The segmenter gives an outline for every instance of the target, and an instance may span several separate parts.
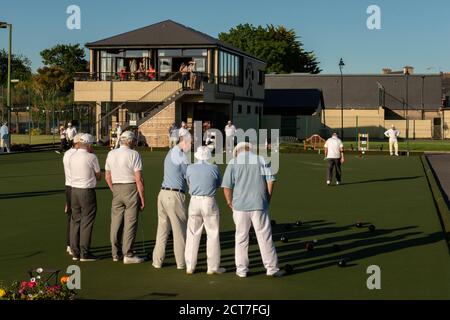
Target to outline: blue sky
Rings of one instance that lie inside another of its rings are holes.
[[[31,59],[33,70],[42,65],[39,52],[58,43],[79,43],[83,44],[164,20],[171,19],[216,37],[219,32],[225,31],[240,23],[284,25],[295,30],[300,35],[306,49],[315,51],[324,73],[338,73],[337,64],[341,55],[346,63],[345,73],[379,73],[383,67],[398,69],[405,65],[413,65],[419,73],[435,73],[439,70],[450,72],[450,25],[449,21],[450,1],[446,0],[369,0],[275,0],[198,0],[184,1],[176,0],[164,1],[142,0],[113,1],[99,0],[53,0],[28,1],[24,0],[3,1],[0,7],[0,21],[6,21],[13,24],[14,32],[13,52],[23,54]],[[81,9],[81,30],[67,30],[66,25],[67,16],[66,8],[72,4],[78,5]],[[368,6],[374,4],[381,8],[382,30],[368,30],[365,23],[369,16],[366,12]],[[0,48],[7,48],[7,32],[0,28]]]

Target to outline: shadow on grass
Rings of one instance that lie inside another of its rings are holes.
[[[36,191],[18,193],[16,193],[0,194],[0,200],[6,199],[25,198],[31,197],[48,196],[58,194],[63,194],[67,191],[64,189],[60,189],[56,190]],[[109,188],[107,187],[98,187],[100,188],[96,188],[96,190],[105,190]]]
[[[381,182],[389,182],[396,181],[409,180],[413,180],[425,177],[423,176],[412,176],[410,177],[398,177],[394,178],[378,179],[368,180],[364,181],[360,181],[345,183],[345,182],[341,184],[341,186],[359,184],[363,184]]]
[[[290,264],[294,269],[291,274],[296,274],[336,266],[338,260],[345,258],[348,262],[347,267],[357,266],[359,261],[367,258],[408,248],[431,244],[444,240],[444,235],[440,232],[433,233],[427,235],[419,231],[417,226],[409,226],[387,229],[378,229],[372,232],[365,227],[359,229],[354,224],[338,226],[331,222],[319,221],[306,221],[302,226],[298,227],[292,224],[278,224],[272,227],[273,239],[275,243],[280,267]],[[222,255],[221,256],[221,264],[229,270],[234,270],[235,266],[234,261],[234,231],[226,231],[220,233]],[[248,275],[255,276],[265,273],[253,228],[250,233],[249,248],[250,268],[259,270]],[[146,255],[151,261],[151,254],[154,244],[153,240],[137,241],[133,247],[137,255]],[[200,245],[198,262],[196,270],[199,272],[206,271],[206,236],[203,234]],[[169,238],[166,249],[166,262],[163,266],[174,266],[173,259],[173,241]],[[111,258],[111,246],[93,247],[92,252],[103,258]],[[316,237],[320,238],[314,245],[314,250],[308,252],[305,246],[307,242],[313,241]],[[282,236],[289,238],[287,244],[280,241]],[[336,244],[340,245],[338,251],[332,246]]]

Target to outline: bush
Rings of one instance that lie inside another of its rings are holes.
[[[33,128],[31,131],[31,135],[34,136],[40,135],[42,134],[42,130],[38,128]]]

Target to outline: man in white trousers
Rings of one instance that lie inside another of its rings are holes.
[[[391,125],[391,128],[384,133],[385,136],[389,138],[389,145],[390,155],[393,156],[394,154],[394,148],[395,150],[395,156],[399,156],[398,151],[398,139],[397,139],[400,134],[399,130],[396,129],[394,125]]]
[[[247,276],[249,263],[248,253],[249,241],[249,230],[253,224],[264,265],[266,269],[266,275],[277,277],[283,276],[285,272],[278,267],[278,260],[275,248],[272,238],[272,233],[270,220],[268,212],[269,203],[272,195],[275,179],[271,171],[270,166],[263,157],[257,155],[251,151],[252,147],[250,143],[245,142],[240,142],[233,150],[233,158],[229,163],[224,174],[222,186],[227,204],[233,211],[233,219],[236,225],[235,242],[235,251],[236,275],[243,278]]]
[[[226,152],[231,154],[232,151],[234,147],[234,141],[236,132],[236,128],[232,123],[232,121],[228,121],[228,122],[224,129],[226,138],[225,144],[226,148],[225,150]]]
[[[189,192],[191,196],[188,212],[187,234],[185,251],[186,271],[187,274],[193,274],[196,268],[199,246],[203,228],[205,228],[207,236],[207,274],[209,275],[225,273],[225,268],[220,267],[220,251],[219,222],[220,218],[218,205],[215,198],[216,190],[220,187],[221,181],[220,171],[217,165],[208,162],[211,158],[211,152],[209,148],[205,146],[200,146],[194,156],[198,161],[194,164],[189,165],[186,172],[186,178],[189,188]]]

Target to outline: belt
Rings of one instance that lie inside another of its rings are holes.
[[[184,190],[180,189],[171,188],[163,187],[162,186],[161,190],[173,191],[177,192],[184,193]]]
[[[113,183],[113,185],[132,185],[137,184],[135,182],[132,182],[128,183]]]

